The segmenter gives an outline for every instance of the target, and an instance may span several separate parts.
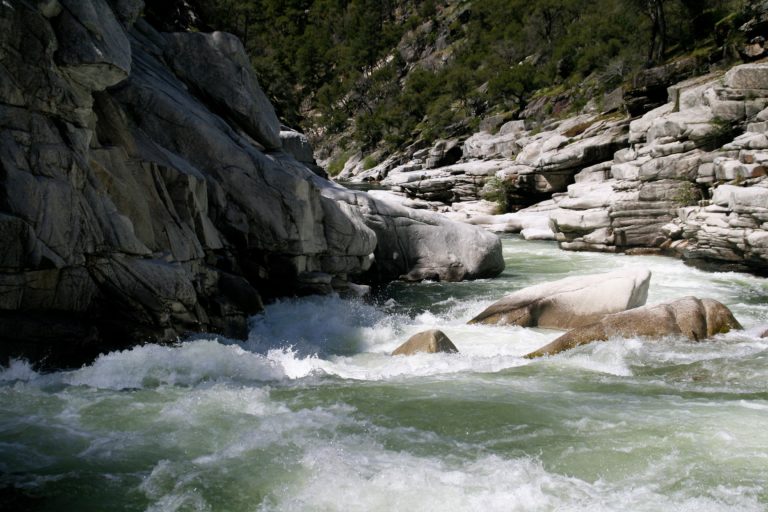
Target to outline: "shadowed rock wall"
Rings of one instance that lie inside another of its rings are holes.
[[[235,337],[245,335],[248,316],[262,309],[262,298],[343,289],[350,277],[364,274],[379,257],[376,276],[387,280],[426,267],[442,278],[488,277],[504,269],[498,239],[474,229],[463,234],[475,245],[468,254],[448,245],[445,234],[456,231],[442,219],[418,218],[402,207],[385,219],[376,212],[384,207],[361,193],[341,192],[287,152],[296,144],[283,148],[280,123],[253,73],[240,41],[226,33],[159,33],[138,17],[143,2],[132,0],[53,0],[42,2],[8,0],[0,5],[0,250],[0,356],[21,354],[37,359],[48,357],[51,364],[76,364],[106,350],[148,340],[171,340],[190,331],[212,331]],[[405,249],[398,265],[389,265],[392,244]],[[378,226],[399,218],[402,229],[382,233]],[[418,242],[428,240],[430,259]]]

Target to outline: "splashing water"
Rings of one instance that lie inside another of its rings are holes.
[[[768,342],[759,337],[768,321],[768,281],[738,273],[705,273],[666,258],[559,252],[552,243],[505,239],[506,272],[498,279],[461,283],[391,284],[379,305],[330,297],[280,301],[253,319],[247,341],[199,337],[174,346],[147,345],[105,355],[79,370],[41,374],[21,360],[0,368],[0,508],[43,510],[373,510],[768,511]],[[727,304],[747,329],[695,344],[674,337],[660,340],[615,339],[532,362],[520,356],[553,340],[560,332],[539,329],[466,325],[467,320],[504,294],[526,286],[571,275],[640,265],[653,271],[649,303],[689,295],[714,298]],[[414,333],[440,327],[457,345],[461,353],[391,357],[390,352]]]

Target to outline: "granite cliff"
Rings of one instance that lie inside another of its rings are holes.
[[[433,214],[375,200],[364,193],[350,191],[318,175],[306,137],[282,126],[261,89],[240,41],[227,33],[160,33],[141,18],[141,0],[7,0],[0,5],[0,244],[0,356],[23,355],[52,364],[77,364],[105,350],[127,346],[146,340],[173,340],[189,332],[212,331],[235,337],[245,335],[248,316],[261,310],[263,300],[287,295],[347,290],[355,278],[377,281],[404,278],[458,279],[494,276],[504,268],[500,245],[496,236]]]

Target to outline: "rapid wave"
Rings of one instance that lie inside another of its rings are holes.
[[[508,267],[502,278],[482,282],[395,284],[387,288],[394,298],[381,304],[327,296],[278,301],[254,318],[246,342],[203,334],[173,345],[149,344],[103,355],[86,368],[42,374],[26,361],[14,360],[0,368],[0,468],[2,485],[43,497],[51,510],[99,509],[109,502],[147,510],[411,510],[716,511],[764,511],[768,436],[768,340],[761,338],[768,316],[766,281],[734,273],[707,274],[668,259],[557,252],[552,244],[505,241]],[[466,324],[467,320],[503,295],[525,285],[581,273],[584,268],[612,269],[641,263],[653,271],[649,302],[693,294],[724,301],[747,328],[695,344],[677,337],[658,339],[611,339],[535,360],[520,357],[562,334],[551,330]],[[439,327],[454,341],[460,353],[390,356],[392,351],[416,332]]]
[[[677,382],[702,380],[704,374],[710,384],[755,389],[768,384],[768,372],[758,363],[768,357],[768,340],[759,339],[761,327],[720,336],[716,340],[693,344],[681,339],[654,340],[620,339],[590,345],[537,361],[522,359],[522,355],[547,343],[560,334],[556,331],[465,324],[479,305],[474,301],[455,302],[442,314],[422,312],[413,315],[388,313],[382,308],[356,300],[343,300],[336,297],[315,297],[281,302],[268,306],[264,315],[254,319],[249,339],[244,342],[215,338],[199,338],[169,346],[149,344],[103,355],[90,365],[77,370],[41,376],[26,361],[12,360],[9,367],[0,367],[0,382],[16,381],[50,383],[106,389],[129,389],[152,388],[164,385],[193,386],[207,382],[266,383],[325,377],[369,381],[467,373],[493,373],[533,364],[537,365],[618,376],[651,375],[673,366],[670,377]],[[414,333],[431,328],[442,328],[461,351],[457,354],[417,354],[413,356],[390,356],[390,352]]]

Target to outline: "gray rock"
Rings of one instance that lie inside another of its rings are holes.
[[[451,165],[459,161],[462,156],[462,148],[458,140],[454,139],[449,140],[443,140],[437,141],[430,151],[424,167],[429,169]]]
[[[607,210],[596,208],[597,209],[577,210],[561,210],[552,214],[551,219],[551,223],[554,232],[566,232],[587,233],[600,228],[611,227],[611,221],[610,216]]]
[[[208,33],[170,33],[166,36],[170,44],[165,53],[165,57],[170,63],[175,74],[226,114],[228,120],[236,124],[266,149],[279,149],[281,145],[280,136],[280,124],[273,107],[260,87],[247,55],[239,39],[233,35],[222,32]]]
[[[630,269],[601,274],[571,277],[522,289],[507,296],[492,305],[468,322],[472,324],[479,323],[567,329],[590,324],[606,315],[642,306],[646,302],[651,273],[645,269]]]
[[[658,339],[668,336],[684,336],[695,342],[709,338],[716,334],[728,332],[732,329],[742,328],[729,309],[719,302],[711,299],[698,299],[694,297],[686,297],[671,302],[638,308],[606,316],[596,323],[580,327],[568,332],[547,345],[525,356],[531,358],[552,355],[578,346],[596,341],[604,341],[614,337],[648,337],[652,339]]]
[[[42,0],[37,2],[38,8],[42,15],[48,18],[52,18],[57,16],[61,13],[62,9],[61,3],[57,0]]]
[[[119,19],[130,25],[136,21],[144,8],[144,0],[109,0],[115,13]]]
[[[479,124],[478,128],[481,132],[494,133],[498,131],[502,124],[504,124],[505,116],[503,115],[494,115],[482,119]]]
[[[768,89],[768,64],[762,63],[758,64],[747,64],[735,67],[731,69],[726,73],[724,82],[727,87],[734,89]]]
[[[301,163],[310,164],[315,164],[313,149],[307,137],[303,134],[294,130],[281,130],[279,134],[283,151],[291,155]]]
[[[118,21],[106,0],[60,0],[64,8],[59,16],[53,19],[58,37],[59,48],[55,54],[61,69],[71,77],[74,81],[91,90],[100,90],[120,82],[131,72],[131,50],[126,29]]]
[[[147,340],[170,341],[191,331],[213,331],[236,337],[245,335],[248,317],[262,309],[262,298],[311,292],[366,291],[351,281],[366,273],[384,280],[420,274],[448,279],[491,276],[503,269],[500,244],[495,235],[399,206],[390,206],[325,181],[308,169],[312,149],[293,133],[279,137],[279,123],[260,89],[239,41],[226,34],[160,34],[139,18],[128,30],[141,2],[126,0],[67,0],[58,16],[53,2],[39,8],[21,1],[0,10],[0,153],[0,245],[0,356],[47,357],[50,364],[80,364],[102,352]]]
[[[604,94],[603,96],[603,100],[602,113],[609,113],[617,110],[621,108],[624,104],[624,92],[622,86]]]
[[[448,281],[493,277],[499,274],[504,268],[501,243],[497,236],[474,226],[453,221],[439,214],[428,211],[406,208],[397,201],[378,194],[375,198],[361,192],[353,192],[327,181],[322,190],[324,196],[340,203],[345,203],[360,214],[366,226],[374,232],[377,242],[375,250],[375,264],[372,271],[377,280],[403,279],[411,281],[429,280]]]
[[[492,135],[486,132],[480,132],[473,135],[464,142],[463,151],[464,156],[470,158],[481,158],[486,159],[502,157],[505,158],[513,158],[520,150],[520,146],[517,142],[521,135],[521,131],[509,130],[511,131],[500,131],[497,135]],[[505,127],[510,123],[506,123]]]

